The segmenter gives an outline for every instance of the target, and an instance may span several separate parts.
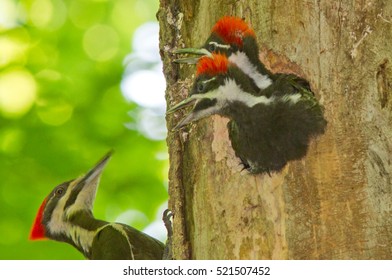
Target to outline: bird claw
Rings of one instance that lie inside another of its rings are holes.
[[[166,228],[167,232],[167,239],[165,249],[164,247],[163,258],[165,260],[171,260],[173,259],[172,254],[172,239],[173,231],[171,218],[174,216],[171,210],[170,209],[166,209],[163,213],[162,219]]]
[[[168,233],[168,238],[172,236],[173,232],[171,219],[173,216],[173,214],[170,209],[165,209],[167,210],[164,210],[162,218],[163,221]]]
[[[242,159],[239,160],[241,160],[239,164],[242,168],[240,172],[244,171],[245,170],[252,174],[266,173],[270,176],[268,177],[272,177],[271,169],[267,167],[263,168],[255,168],[253,167],[247,162]]]
[[[249,164],[247,162],[240,158],[240,161],[238,165],[242,167],[243,168],[239,171],[242,172],[244,170],[250,171],[248,170],[251,168]]]

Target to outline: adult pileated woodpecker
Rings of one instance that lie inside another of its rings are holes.
[[[168,110],[169,114],[195,102],[193,109],[174,129],[178,129],[190,123],[214,114],[218,114],[230,118],[228,126],[230,139],[236,154],[250,173],[269,173],[273,171],[280,171],[288,161],[302,158],[306,153],[311,138],[324,132],[326,124],[321,107],[310,90],[300,85],[294,76],[286,75],[281,83],[274,83],[262,91],[265,93],[261,95],[255,89],[249,76],[245,73],[234,63],[230,63],[225,55],[214,54],[210,56],[204,56],[198,61],[196,78],[189,97]]]
[[[77,249],[88,259],[133,259],[137,260],[146,259],[162,259],[164,249],[164,245],[159,241],[127,225],[119,223],[112,223],[100,220],[94,218],[92,211],[94,201],[101,174],[111,155],[110,151],[100,162],[85,175],[78,178],[61,184],[55,187],[45,199],[41,205],[38,212],[30,234],[30,239],[34,240],[46,238],[71,244]]]

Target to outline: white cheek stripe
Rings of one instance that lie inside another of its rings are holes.
[[[65,221],[64,223],[65,216],[64,207],[66,202],[69,198],[71,191],[67,191],[63,197],[61,197],[52,213],[51,219],[48,224],[48,228],[52,233],[57,234],[67,232],[69,226]],[[70,185],[69,188],[71,187]]]
[[[68,222],[71,215],[79,210],[85,209],[92,202],[84,197],[79,197],[80,195],[84,196],[88,194],[84,193],[80,193],[74,204],[64,211],[64,207],[66,202],[69,198],[71,194],[73,189],[79,181],[79,180],[72,182],[64,196],[60,198],[52,214],[51,219],[48,224],[48,228],[52,234],[64,234],[74,241],[75,244],[82,248],[85,252],[89,252],[92,245],[93,238],[96,232],[94,231],[89,231],[85,229],[75,226]]]
[[[255,96],[246,92],[241,89],[239,85],[235,82],[235,80],[230,79],[226,79],[224,85],[219,88],[222,94],[220,95],[223,97],[224,101],[231,102],[236,102],[234,101],[240,102],[244,104],[248,107],[252,107],[256,105],[257,104],[263,104],[268,105],[275,101],[275,97],[271,97],[269,98],[265,96]]]
[[[215,78],[217,77],[213,77],[210,79],[202,81],[203,84],[206,84],[211,82],[217,79]]]
[[[270,79],[268,75],[263,75],[259,73],[256,66],[252,64],[252,63],[249,59],[245,54],[245,53],[237,51],[237,52],[230,55],[229,60],[231,62],[235,64],[246,74],[253,80],[259,89],[264,89],[268,87],[272,84],[272,80]]]
[[[229,49],[230,47],[230,45],[226,45],[220,44],[216,42],[212,42],[214,41],[210,42],[209,41],[209,45],[213,45],[217,47],[218,48]]]
[[[97,186],[99,183],[99,177],[98,177],[93,181],[88,184],[88,185],[83,187],[83,188],[78,195],[75,202],[66,210],[65,214],[68,219],[75,213],[81,210],[92,209],[92,205],[95,199],[96,192],[97,188]]]
[[[248,107],[252,107],[258,104],[263,104],[268,105],[274,102],[290,102],[294,104],[298,102],[301,98],[301,94],[299,93],[287,95],[277,98],[274,96],[269,97],[263,96],[255,96],[242,90],[240,86],[232,79],[226,79],[223,85],[217,89],[203,94],[194,95],[195,99],[217,99],[217,105],[212,108],[206,109],[216,110],[215,107],[221,108],[228,105],[228,103],[236,102],[240,102],[244,104]]]

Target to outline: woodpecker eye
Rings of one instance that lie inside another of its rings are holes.
[[[62,196],[64,193],[64,189],[62,187],[58,188],[55,192],[56,196]]]
[[[205,88],[205,84],[201,82],[199,84],[198,82],[197,89],[197,90],[199,93],[204,92]]]
[[[209,47],[209,51],[211,52],[213,52],[217,49],[216,48],[215,44],[210,43],[208,49]]]

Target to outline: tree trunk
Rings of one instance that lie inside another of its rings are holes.
[[[230,143],[226,126],[228,119],[215,116],[196,122],[177,132],[169,131],[183,116],[183,111],[167,117],[169,133],[167,141],[170,156],[169,189],[169,205],[174,213],[174,230],[173,251],[175,259],[392,259],[392,253],[392,59],[392,2],[388,0],[371,1],[287,0],[245,1],[223,0],[217,1],[161,0],[158,16],[161,28],[160,45],[167,85],[168,108],[186,97],[195,73],[194,66],[174,64],[172,50],[186,46],[200,47],[207,38],[212,26],[223,15],[241,16],[254,28],[261,51],[260,58],[273,72],[292,72],[307,79],[324,108],[328,126],[326,133],[313,141],[304,160],[290,162],[282,172],[269,175],[252,175],[241,169]]]

